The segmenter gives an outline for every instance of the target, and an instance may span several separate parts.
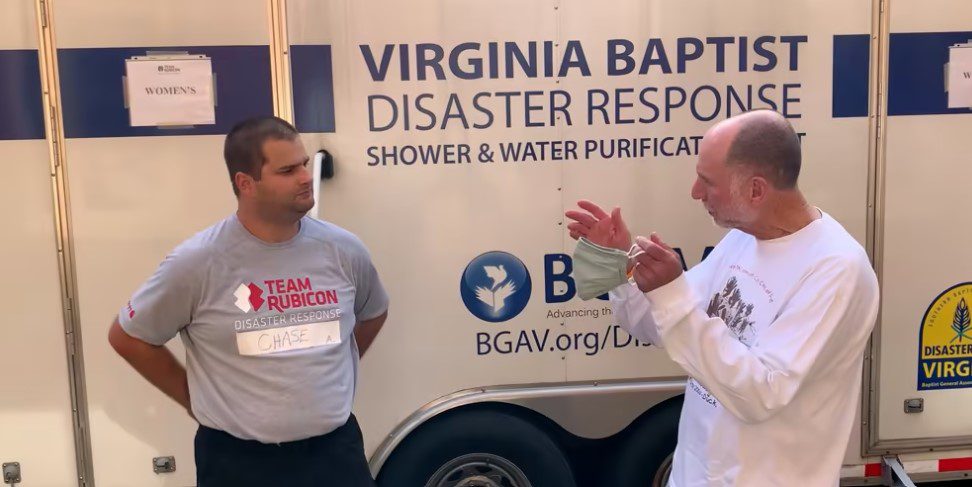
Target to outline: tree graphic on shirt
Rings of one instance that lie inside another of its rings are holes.
[[[746,345],[749,337],[746,333],[755,323],[749,318],[754,308],[753,304],[744,302],[736,277],[731,277],[721,293],[716,293],[710,301],[707,310],[708,316],[722,319],[734,336]]]

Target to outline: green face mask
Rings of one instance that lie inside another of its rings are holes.
[[[573,273],[578,295],[583,300],[589,300],[608,292],[618,286],[627,282],[628,278],[626,273],[629,260],[644,252],[637,245],[633,245],[627,253],[617,249],[599,246],[582,237],[579,239],[573,255]]]

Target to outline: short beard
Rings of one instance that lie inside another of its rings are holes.
[[[734,184],[730,191],[730,201],[729,216],[724,218],[721,222],[717,221],[716,223],[725,228],[743,229],[752,225],[758,219],[755,209],[746,207],[742,200],[740,193],[738,184]]]

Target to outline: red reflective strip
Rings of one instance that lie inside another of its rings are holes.
[[[880,463],[872,463],[870,464],[866,464],[864,469],[865,473],[865,477],[880,477],[882,472],[881,465]]]
[[[954,458],[950,459],[943,459],[939,460],[939,472],[946,472],[959,471],[972,470],[972,458]]]

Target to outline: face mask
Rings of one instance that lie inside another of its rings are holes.
[[[644,252],[638,245],[633,245],[627,253],[613,248],[608,248],[597,245],[583,237],[579,239],[573,255],[573,272],[578,295],[583,300],[589,300],[608,292],[618,286],[627,282],[628,278],[626,273],[629,260]]]

